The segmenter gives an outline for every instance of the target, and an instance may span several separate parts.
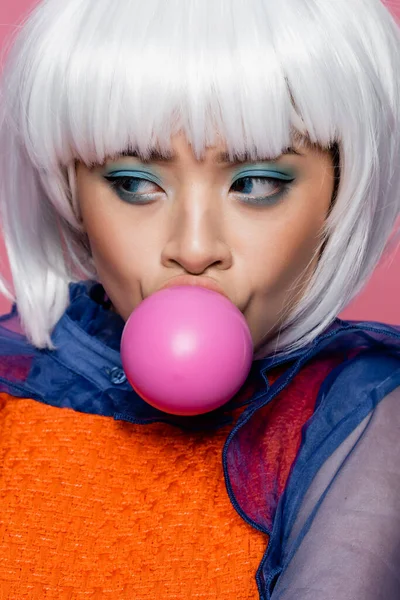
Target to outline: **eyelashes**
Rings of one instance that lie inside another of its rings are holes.
[[[275,204],[289,192],[295,179],[293,175],[277,171],[263,170],[250,170],[237,175],[232,184],[229,193],[234,195],[241,203],[259,206],[266,206]],[[129,203],[138,205],[151,203],[158,199],[160,195],[165,193],[158,178],[150,173],[126,170],[112,172],[103,176],[117,196],[122,200]]]
[[[231,190],[237,197],[246,198],[241,201],[247,204],[259,205],[264,206],[276,204],[281,199],[290,191],[294,178],[281,174],[274,176],[259,175],[255,176],[253,174],[238,177],[231,186]]]
[[[119,176],[105,176],[105,178],[109,183],[113,190],[122,200],[136,204],[147,203],[157,194],[164,193],[158,184],[137,176],[117,175]]]

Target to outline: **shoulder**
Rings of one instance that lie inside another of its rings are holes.
[[[343,440],[321,465],[294,511],[288,513],[293,516],[284,523],[282,537],[284,541],[280,567],[282,575],[275,591],[278,598],[317,600],[323,588],[325,600],[333,600],[339,597],[351,600],[381,598],[393,600],[399,597],[400,539],[399,519],[400,509],[400,388],[397,387],[384,397]]]
[[[323,381],[320,387],[315,410],[305,426],[301,445],[288,484],[285,502],[292,515],[296,514],[317,478],[322,473],[328,472],[333,478],[335,472],[366,436],[379,448],[379,437],[386,438],[397,437],[400,426],[400,352],[396,342],[393,346],[382,338],[365,339],[363,345],[347,345],[348,352],[344,359]],[[324,360],[321,356],[315,356],[313,360]],[[325,348],[323,352],[330,356],[329,349]],[[289,522],[288,528],[294,524]]]
[[[279,513],[275,535],[272,539],[268,565],[283,575],[275,591],[278,597],[287,598],[283,590],[310,590],[306,600],[319,599],[318,590],[324,589],[326,599],[345,597],[350,599],[380,597],[380,592],[385,589],[385,598],[397,598],[400,587],[396,574],[400,565],[398,554],[400,535],[396,535],[400,505],[400,363],[399,342],[389,326],[371,325],[371,339],[364,323],[345,345],[349,352],[347,357],[322,383],[316,409],[306,425],[301,446],[290,477]],[[278,565],[273,550],[279,542],[280,548]],[[297,597],[304,598],[301,592]]]
[[[400,385],[400,327],[374,322],[345,321],[337,320],[333,334],[329,332],[325,339],[323,335],[316,343],[316,349],[312,360],[319,361],[329,360],[333,356],[340,356],[338,364],[323,381],[320,391],[318,405],[329,411],[330,407],[334,407],[341,412],[344,417],[346,413],[353,412],[357,407],[371,410],[385,397]]]

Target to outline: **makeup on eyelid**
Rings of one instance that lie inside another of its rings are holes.
[[[244,203],[256,205],[270,205],[275,203],[289,191],[290,184],[295,180],[297,175],[296,170],[291,167],[284,168],[269,164],[252,164],[243,166],[232,175],[230,186],[230,191],[235,194],[250,198]],[[126,189],[122,185],[136,183],[138,187],[143,182],[153,183],[163,190],[163,184],[160,176],[148,169],[143,169],[140,165],[130,168],[128,164],[116,164],[111,165],[103,171],[102,175],[108,182],[113,190],[122,200],[139,204],[148,204],[146,201],[161,191],[138,192],[138,189]],[[252,195],[250,190],[232,190],[233,186],[241,181],[248,183],[252,181],[265,188],[273,182],[281,182],[281,189],[273,193],[264,194],[261,192],[256,195]]]
[[[284,181],[293,181],[297,176],[297,171],[291,167],[278,167],[272,164],[266,164],[262,165],[258,164],[254,164],[238,169],[233,177],[232,183],[243,177],[260,177],[280,179]]]
[[[140,164],[133,166],[126,164],[113,164],[103,170],[101,174],[104,177],[118,176],[133,177],[137,176],[152,182],[156,183],[161,186],[162,184],[161,177],[155,172],[151,170],[147,167],[143,169]]]

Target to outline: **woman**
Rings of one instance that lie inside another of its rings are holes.
[[[398,461],[399,331],[381,324],[343,322],[335,317],[364,284],[382,254],[399,211],[399,31],[391,16],[378,0],[285,0],[175,1],[49,0],[39,3],[25,23],[10,54],[2,85],[0,181],[3,230],[12,271],[14,294],[4,281],[3,291],[17,303],[2,323],[2,480],[1,587],[7,598],[159,598],[365,599],[398,597],[400,483]],[[245,316],[254,342],[254,363],[246,384],[227,406],[204,417],[174,417],[151,408],[134,393],[122,371],[119,350],[124,322],[141,301],[173,279],[202,286],[211,279]]]

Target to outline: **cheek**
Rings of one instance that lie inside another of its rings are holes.
[[[92,244],[92,252],[98,279],[102,284],[111,300],[115,310],[126,320],[134,309],[139,305],[142,299],[142,291],[140,283],[147,268],[146,258],[150,255],[140,251],[140,245],[136,237],[136,245],[132,246],[132,236],[125,236],[123,231],[119,228],[118,235],[114,237],[111,230],[108,235],[96,237]]]
[[[258,259],[248,263],[254,265],[251,269],[253,280],[263,301],[271,301],[275,298],[278,303],[282,303],[285,297],[295,295],[299,287],[301,288],[315,268],[317,263],[322,231],[329,207],[331,195],[329,187],[318,195],[307,190],[293,198],[280,213],[276,212],[276,219],[271,213],[271,218],[263,220],[264,228],[259,228],[258,235],[254,236],[253,254]]]
[[[92,223],[87,229],[96,266],[103,269],[113,272],[116,276],[124,274],[129,277],[129,273],[133,273],[136,269],[138,264],[141,264],[146,257],[146,254],[142,248],[140,236],[136,230],[134,230],[129,222],[125,221],[115,223],[113,219],[102,222]]]
[[[279,237],[271,237],[275,242],[274,246],[271,250],[271,259],[277,267],[273,270],[277,276],[278,280],[285,284],[291,283],[295,277],[300,275],[313,259],[319,243],[320,237],[320,229],[323,223],[316,220],[310,220],[305,222],[298,219],[287,224]]]
[[[87,176],[80,181],[78,177],[78,191],[81,210],[84,227],[89,238],[91,248],[96,267],[109,270],[114,269],[117,273],[126,265],[132,265],[140,247],[138,237],[140,230],[132,232],[132,214],[129,214],[129,207],[120,202],[116,202],[109,190]]]
[[[321,240],[321,233],[329,207],[330,197],[328,189],[328,195],[316,198],[308,194],[302,198],[296,197],[297,205],[288,205],[286,210],[276,214],[276,218],[263,219],[254,233],[246,260],[248,281],[253,291],[252,300],[248,308],[247,318],[256,352],[268,336],[272,335],[304,293],[304,289],[316,267]]]
[[[145,229],[133,219],[131,207],[110,200],[109,196],[101,190],[95,190],[83,186],[79,189],[81,210],[84,227],[88,235],[93,258],[97,273],[97,277],[101,282],[117,311],[125,320],[142,299],[140,285],[143,275],[150,267],[149,262],[154,253],[150,251],[149,246],[151,239]]]

